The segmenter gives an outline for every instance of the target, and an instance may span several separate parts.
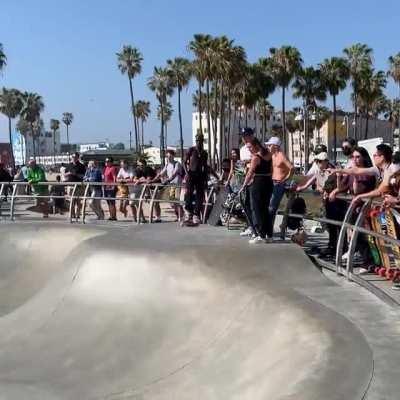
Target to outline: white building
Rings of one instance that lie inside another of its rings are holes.
[[[155,146],[151,146],[153,147],[145,147],[143,151],[148,157],[149,164],[157,165],[161,165],[161,159],[160,148]],[[181,162],[181,157],[177,154],[180,153],[180,148],[171,146],[168,146],[166,150],[171,149],[175,151],[177,155],[175,157],[175,160]]]
[[[82,153],[87,152],[85,151],[103,150],[107,150],[110,148],[110,144],[109,143],[104,141],[105,142],[101,142],[87,143],[79,144],[79,152]]]
[[[23,136],[21,135],[19,144],[20,158],[25,159],[25,163],[30,157],[37,156],[35,157],[44,156],[52,156],[55,154],[59,154],[61,146],[60,139],[60,132],[56,131],[54,136],[53,132],[47,131],[42,131],[39,136],[35,138],[35,144],[31,135]]]
[[[216,135],[217,141],[216,145],[218,155],[220,155],[220,142],[222,139],[222,158],[229,156],[229,153],[232,148],[240,147],[240,140],[239,133],[241,128],[245,127],[249,127],[253,129],[257,137],[261,139],[265,139],[271,136],[271,128],[275,125],[281,126],[281,122],[280,113],[272,113],[266,121],[266,131],[265,138],[262,138],[263,130],[263,125],[262,116],[256,112],[249,110],[247,112],[247,122],[244,113],[237,114],[236,119],[234,111],[231,114],[231,122],[230,120],[231,134],[228,138],[229,126],[228,114],[226,115],[225,122],[225,132],[221,135],[220,128],[220,118],[217,119],[217,130]],[[207,113],[202,113],[202,125],[204,140],[204,148],[208,151],[214,147],[213,121],[212,117],[210,122],[211,140],[211,147],[208,143],[209,138],[207,120]],[[192,112],[192,139],[194,145],[196,135],[200,133],[200,121],[198,112]]]

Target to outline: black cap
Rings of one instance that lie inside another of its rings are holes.
[[[254,135],[254,133],[253,129],[248,127],[245,127],[240,130],[240,135],[243,136],[249,136]]]

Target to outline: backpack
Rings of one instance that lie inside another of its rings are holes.
[[[290,213],[295,214],[305,214],[306,210],[306,204],[303,198],[299,197],[296,197],[293,201],[292,205],[291,206]],[[287,221],[287,225],[289,229],[294,230],[298,229],[301,225],[302,221],[302,219],[297,217],[291,217],[289,216]]]

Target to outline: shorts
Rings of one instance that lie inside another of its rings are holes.
[[[115,198],[116,196],[116,190],[115,188],[113,189],[104,189],[104,196],[106,199],[109,198]],[[109,205],[114,205],[115,203],[115,199],[106,200]]]
[[[124,185],[120,185],[118,186],[117,197],[124,198],[128,198],[129,194],[129,190],[128,186]]]
[[[172,185],[169,189],[169,200],[172,201],[180,201],[181,199],[181,188],[173,186]]]

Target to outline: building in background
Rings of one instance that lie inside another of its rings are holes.
[[[240,143],[239,133],[241,128],[248,127],[254,129],[256,136],[264,141],[271,135],[271,129],[274,125],[281,126],[281,114],[278,112],[273,112],[265,119],[265,136],[263,139],[263,120],[262,115],[252,110],[247,110],[247,121],[246,119],[244,111],[235,114],[232,110],[230,123],[229,120],[228,115],[225,116],[224,131],[222,134],[220,130],[220,118],[217,118],[216,145],[218,156],[220,156],[220,145],[222,140],[222,158],[229,157],[230,149],[239,147]],[[209,151],[214,148],[213,120],[211,117],[211,125],[210,129],[211,133],[211,146],[208,142],[208,138],[207,113],[202,113],[202,125],[204,140],[204,146],[205,150]],[[193,145],[195,142],[195,136],[201,133],[200,128],[199,112],[192,112],[192,135]],[[228,135],[229,129],[229,125],[231,134]]]
[[[330,159],[334,160],[334,127],[333,116],[323,123],[320,129],[315,127],[315,124],[311,119],[310,124],[310,163],[313,158],[313,150],[317,144],[323,144],[327,146]],[[298,129],[292,133],[288,132],[289,137],[288,142],[288,155],[296,167],[303,167],[305,163],[305,133],[303,127],[302,131]],[[392,127],[389,121],[377,119],[370,119],[368,122],[367,139],[376,138],[382,138],[385,143],[391,144],[393,139],[392,136]],[[352,119],[346,116],[337,116],[336,126],[337,136],[337,159],[339,162],[345,159],[341,151],[341,142],[347,137],[353,137],[353,130]],[[366,118],[359,118],[357,133],[359,140],[365,139],[366,122]],[[305,122],[303,120],[299,120],[300,124]]]
[[[103,141],[103,142],[83,143],[78,145],[78,151],[81,153],[88,152],[86,151],[101,150],[108,150],[110,147],[110,143],[106,142],[108,141]]]
[[[153,165],[161,165],[161,161],[160,148],[155,146],[148,146],[150,147],[145,147],[143,151],[147,158],[149,163]],[[180,147],[168,146],[166,150],[170,149],[175,151],[175,160],[182,162],[182,157],[180,153]],[[186,150],[184,147],[184,154],[186,154]]]

